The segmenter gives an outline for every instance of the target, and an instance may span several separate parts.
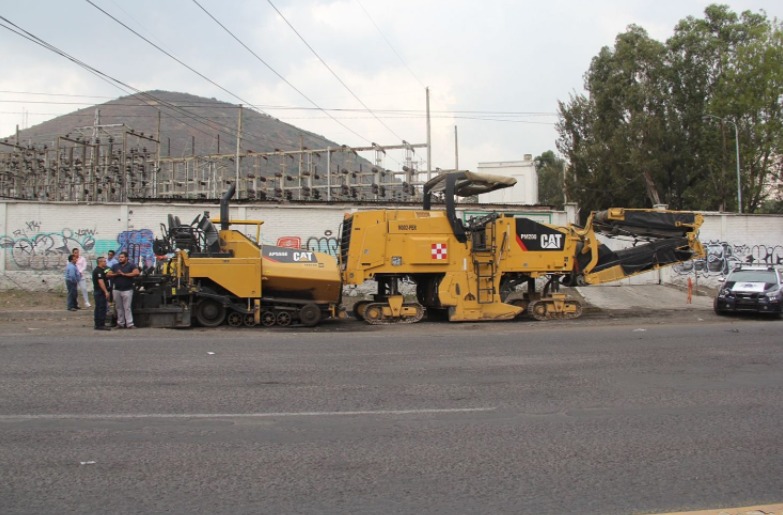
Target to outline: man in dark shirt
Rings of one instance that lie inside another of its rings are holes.
[[[93,293],[95,304],[94,318],[95,330],[110,330],[106,325],[106,320],[109,291],[107,286],[106,271],[106,259],[100,256],[97,260],[97,266],[93,271],[92,275],[93,289]]]
[[[111,280],[113,291],[113,297],[117,313],[118,323],[118,328],[135,329],[131,308],[132,308],[133,289],[135,277],[140,276],[140,271],[133,263],[129,261],[127,252],[123,251],[118,254],[118,264],[114,265],[111,270],[107,275]]]

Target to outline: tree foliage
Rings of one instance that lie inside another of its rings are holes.
[[[770,21],[765,15],[746,11],[739,15],[722,5],[709,5],[703,18],[688,17],[677,24],[672,37],[663,44],[651,38],[643,28],[633,25],[617,37],[613,48],[604,47],[593,59],[585,77],[585,94],[573,94],[568,101],[559,103],[558,148],[567,158],[566,184],[569,198],[579,203],[583,212],[615,205],[640,208],[663,202],[673,209],[737,210],[735,126],[739,144],[743,212],[755,212],[776,204],[774,184],[781,179],[783,139],[783,27],[776,21]]]
[[[538,178],[538,187],[539,203],[552,206],[558,209],[563,209],[564,205],[564,179],[565,161],[561,158],[556,156],[554,152],[550,150],[545,152],[535,158],[534,162]]]

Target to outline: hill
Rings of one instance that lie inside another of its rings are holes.
[[[239,179],[236,197],[249,199],[312,200],[322,199],[377,200],[404,197],[415,192],[395,177],[399,172],[390,174],[336,142],[248,108],[241,108],[241,162],[235,172],[234,158],[240,109],[237,105],[184,93],[151,91],[123,97],[73,112],[20,131],[18,148],[14,148],[15,136],[6,138],[12,149],[0,150],[0,197],[23,199],[119,201],[137,198],[217,198],[227,185]],[[311,150],[340,149],[329,156]],[[309,152],[290,155],[282,152],[296,152],[304,149]],[[412,172],[407,171],[405,180],[412,182]],[[154,142],[160,133],[160,144]]]
[[[158,117],[160,112],[161,157],[180,157],[184,155],[202,155],[234,152],[236,147],[236,135],[239,110],[236,105],[190,94],[156,90],[119,98],[97,105],[81,109],[20,131],[20,142],[21,146],[42,145],[55,146],[58,136],[79,134],[87,138],[91,137],[96,119],[96,110],[100,112],[99,125],[104,126],[123,124],[137,132],[153,136],[158,132]],[[303,146],[312,149],[341,146],[335,142],[253,110],[245,108],[242,112],[242,149],[258,152],[272,151],[276,149],[295,150]],[[13,135],[6,139],[12,141]]]

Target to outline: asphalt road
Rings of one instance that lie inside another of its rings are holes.
[[[783,322],[778,320],[721,318],[705,313],[616,319],[587,315],[577,322],[468,324],[426,323],[395,327],[371,327],[358,324],[327,324],[308,330],[215,329],[94,332],[77,319],[0,323],[0,509],[1,513],[422,513],[609,514],[646,513],[773,503],[783,501]]]

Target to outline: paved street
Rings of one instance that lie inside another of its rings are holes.
[[[579,322],[471,324],[424,323],[394,328],[335,323],[304,330],[220,329],[115,331],[97,334],[76,317],[64,320],[3,322],[0,349],[0,499],[3,513],[596,513],[646,513],[765,504],[783,501],[783,392],[781,320],[720,318],[704,311],[618,319],[589,312]]]

